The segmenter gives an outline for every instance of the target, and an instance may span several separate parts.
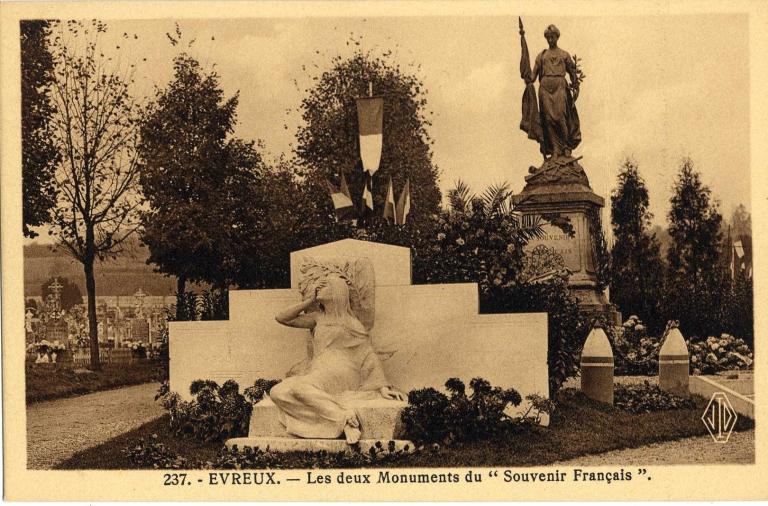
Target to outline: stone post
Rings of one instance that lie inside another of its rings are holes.
[[[613,387],[614,359],[612,349],[605,331],[599,327],[594,327],[586,339],[581,356],[581,390],[588,397],[604,403],[613,404]]]
[[[659,360],[659,383],[661,388],[668,392],[685,397],[689,396],[689,352],[683,336],[678,328],[672,328],[668,333],[660,351]]]

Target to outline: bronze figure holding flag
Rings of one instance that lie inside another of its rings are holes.
[[[580,124],[575,102],[578,96],[581,77],[575,61],[570,54],[556,46],[561,32],[553,25],[549,25],[544,34],[550,46],[537,55],[532,72],[522,21],[519,17],[519,22],[522,50],[520,66],[521,77],[527,85],[523,95],[521,129],[527,133],[529,138],[537,141],[540,145],[540,150],[546,159],[570,158],[572,150],[578,146],[581,140]],[[539,83],[538,104],[533,83],[538,79]],[[570,84],[565,80],[566,73],[570,78]]]

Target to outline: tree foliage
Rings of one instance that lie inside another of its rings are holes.
[[[142,239],[150,248],[149,262],[154,263],[159,271],[179,277],[179,293],[183,293],[185,281],[207,282],[221,288],[231,285],[246,287],[264,287],[288,268],[275,260],[280,255],[287,257],[286,245],[290,245],[290,228],[280,226],[288,218],[293,178],[283,171],[271,171],[264,162],[255,144],[231,136],[236,122],[237,94],[225,99],[217,72],[203,70],[198,61],[183,52],[174,59],[174,78],[165,88],[158,90],[141,128],[142,134],[141,150],[142,158],[141,182],[150,207],[142,218]]]
[[[661,312],[664,274],[664,267],[660,254],[660,245],[655,235],[650,232],[652,216],[649,210],[649,194],[642,177],[635,162],[627,158],[623,163],[618,176],[618,184],[611,197],[611,220],[614,237],[614,243],[611,253],[612,262],[611,291],[611,299],[625,315],[637,315],[650,326],[652,332],[658,333],[663,330],[665,323]]]
[[[718,204],[711,198],[711,190],[704,184],[690,159],[684,159],[674,185],[674,192],[668,217],[670,234],[672,242],[667,254],[666,308],[670,319],[679,319],[685,335],[704,335],[723,332],[724,312],[726,308],[724,297],[730,284],[728,275],[720,259],[722,249],[721,216],[718,210]]]
[[[56,184],[59,194],[53,213],[53,231],[66,252],[83,264],[86,281],[91,349],[91,368],[100,369],[95,300],[94,261],[106,259],[121,252],[124,241],[139,227],[138,210],[142,200],[137,190],[137,151],[138,133],[137,118],[141,108],[130,92],[135,66],[120,68],[100,51],[99,38],[108,28],[99,20],[56,22],[51,48],[55,64],[55,80],[52,85],[51,100],[56,113],[51,119],[51,138],[60,155],[56,173]]]
[[[359,134],[355,98],[368,96],[368,83],[372,84],[374,96],[384,96],[383,143],[380,168],[373,177],[374,214],[380,215],[386,195],[387,181],[391,177],[397,193],[410,179],[411,197],[410,221],[422,222],[437,211],[440,203],[440,194],[437,184],[438,170],[432,161],[431,142],[427,129],[431,125],[426,108],[425,87],[417,76],[390,62],[387,56],[377,56],[359,51],[349,58],[333,57],[331,68],[315,79],[316,83],[301,104],[301,112],[304,123],[297,132],[296,155],[306,186],[321,202],[323,216],[329,214],[332,209],[324,184],[325,179],[338,184],[342,172],[347,177],[354,202],[359,205],[363,187],[363,173],[359,155]]]
[[[26,237],[35,237],[39,235],[31,229],[51,222],[51,211],[56,202],[55,169],[60,155],[51,135],[52,131],[50,120],[54,112],[51,96],[51,89],[54,79],[54,60],[49,48],[50,25],[46,20],[25,20],[20,22],[21,40],[21,103],[23,214],[23,232]]]

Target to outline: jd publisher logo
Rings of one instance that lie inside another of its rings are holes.
[[[724,392],[715,392],[710,400],[702,417],[704,423],[715,442],[722,443],[727,442],[735,425],[737,419],[737,415]]]

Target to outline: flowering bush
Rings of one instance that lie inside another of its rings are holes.
[[[692,399],[685,398],[674,395],[663,390],[657,385],[651,385],[647,380],[641,384],[620,384],[615,386],[614,393],[614,406],[615,408],[635,414],[666,410],[685,409],[690,409],[696,406]]]
[[[171,429],[175,435],[189,437],[203,441],[223,441],[229,438],[247,435],[253,405],[260,401],[279,380],[257,379],[252,387],[246,388],[242,395],[239,391],[239,386],[234,380],[229,380],[220,386],[212,380],[195,380],[190,387],[190,392],[195,398],[191,401],[184,401],[176,392],[171,392],[167,381],[163,382],[155,399],[160,399],[164,408],[169,412]]]
[[[231,437],[237,437],[247,435],[252,406],[239,391],[239,386],[235,381],[229,380],[220,386],[216,382],[209,380],[195,380],[190,387],[190,392],[195,398],[191,401],[184,401],[176,392],[168,392],[161,398],[162,406],[169,411],[171,431],[178,436],[190,437],[204,442],[223,441]]]
[[[252,404],[256,404],[262,400],[276,384],[280,383],[281,380],[267,379],[258,378],[254,383],[254,385],[245,389],[244,395]]]
[[[660,338],[648,335],[646,327],[638,317],[633,315],[624,322],[620,331],[616,332],[609,328],[607,332],[613,343],[615,359],[615,375],[645,375],[652,376],[658,374],[658,354],[662,343]]]
[[[477,282],[482,296],[492,286],[508,285],[517,282],[524,256],[523,247],[536,232],[533,228],[522,228],[514,215],[490,208],[492,204],[481,199],[462,204],[462,208],[443,212],[433,217],[435,234],[429,244],[424,244],[414,268],[416,277],[423,277],[425,283]]]
[[[657,375],[659,370],[658,356],[663,342],[660,338],[648,336],[644,325],[636,316],[632,316],[623,325],[619,333],[608,331],[613,343],[616,367],[615,375]],[[754,358],[753,353],[744,340],[727,334],[722,334],[719,338],[711,336],[704,340],[694,337],[686,341],[690,357],[691,375],[712,374],[726,370],[741,370],[751,368]]]
[[[123,449],[122,452],[134,468],[139,469],[188,469],[189,465],[186,459],[174,453],[157,441],[158,437],[156,434],[152,434],[147,442],[144,438],[141,438],[132,445]]]
[[[704,340],[694,337],[686,341],[689,350],[692,374],[712,374],[726,370],[736,370],[751,369],[754,359],[753,353],[742,339],[723,333],[719,338],[711,336]]]
[[[405,431],[405,437],[419,444],[449,444],[456,441],[469,441],[487,439],[519,424],[532,421],[526,417],[513,418],[506,413],[510,406],[519,406],[522,400],[520,395],[516,390],[490,386],[489,382],[481,378],[474,378],[470,383],[471,394],[467,395],[464,383],[456,378],[450,378],[445,385],[451,396],[450,397],[432,388],[427,388],[411,391],[408,395],[409,404],[404,410],[401,416]],[[552,407],[551,403],[545,402],[537,396],[528,396],[535,413],[532,420],[536,422],[541,411],[549,411]]]
[[[337,469],[341,468],[386,467],[413,451],[407,445],[402,449],[396,449],[394,440],[387,443],[378,442],[367,452],[329,452],[328,451],[280,453],[250,447],[240,448],[234,446],[231,450],[223,447],[211,461],[191,461],[173,452],[159,442],[156,434],[152,434],[149,438],[141,438],[122,451],[134,469],[262,469],[303,468],[307,469],[326,468]]]

